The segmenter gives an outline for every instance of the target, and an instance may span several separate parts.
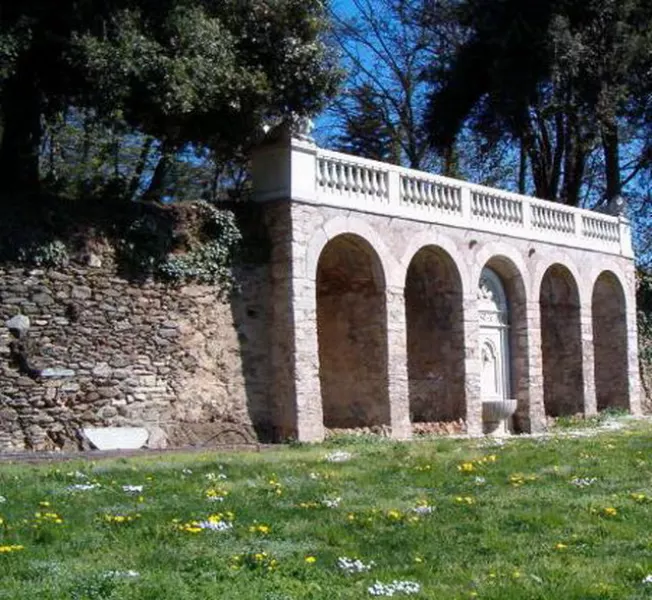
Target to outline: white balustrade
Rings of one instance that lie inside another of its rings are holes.
[[[588,238],[599,240],[603,242],[620,242],[620,234],[619,225],[617,220],[606,220],[603,216],[596,213],[595,216],[591,215],[582,215],[582,235]]]
[[[617,217],[606,215],[448,178],[325,150],[317,149],[316,188],[318,202],[330,203],[329,197],[338,205],[353,209],[375,210],[382,214],[407,218],[425,219],[430,222],[474,228],[555,243],[559,241],[580,247],[592,247],[597,243],[601,250],[611,250],[620,254],[621,245],[621,228]],[[471,199],[465,205],[464,197]]]
[[[400,174],[400,203],[415,207],[419,207],[447,214],[457,214],[461,216],[462,212],[461,191],[462,187],[459,182],[452,186],[450,182],[445,183],[433,176],[429,177],[425,174],[417,176]]]
[[[575,221],[575,213],[573,209],[567,208],[548,202],[533,200],[531,202],[531,224],[533,228],[565,234],[573,234],[576,232]]]
[[[317,160],[317,186],[319,191],[327,194],[342,195],[353,197],[357,196],[367,199],[379,199],[387,203],[389,196],[388,171],[363,164],[357,163],[352,160],[344,160],[326,155],[318,155]]]
[[[493,191],[487,191],[481,188],[471,190],[471,216],[475,219],[513,226],[514,225],[523,225],[523,201],[516,196],[509,196],[497,190]]]
[[[380,162],[322,149],[304,140],[292,140],[289,149],[277,146],[264,148],[254,162],[254,192],[260,200],[291,198],[299,201],[456,227],[467,228],[525,239],[582,248],[595,248],[601,251],[633,257],[630,228],[626,219],[559,204]]]

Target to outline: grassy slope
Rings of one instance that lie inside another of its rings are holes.
[[[419,598],[547,599],[652,598],[652,585],[641,582],[652,570],[652,453],[652,428],[639,424],[635,429],[584,439],[514,440],[499,448],[482,441],[440,440],[414,443],[358,442],[335,446],[285,448],[262,454],[198,455],[38,466],[0,465],[0,518],[0,545],[23,544],[24,549],[0,554],[0,599],[195,599],[215,598],[277,600],[365,598],[373,581],[411,580],[421,583]],[[180,531],[178,526],[225,510],[236,514],[231,531]],[[335,564],[341,555],[376,562],[370,572],[346,576]],[[102,485],[96,490],[70,492],[67,487],[84,481],[75,471]],[[323,458],[337,449],[352,453],[350,461],[331,464]],[[205,496],[209,488],[228,492],[223,502],[209,502]],[[420,516],[410,510],[420,502],[436,507],[430,515]],[[106,515],[134,515],[132,523],[106,523]],[[136,570],[139,577],[110,577],[106,572]],[[341,496],[339,508],[311,504]],[[144,485],[142,494],[123,492],[122,485]],[[569,483],[575,478],[597,478],[584,488]],[[49,522],[56,517],[34,517],[36,513],[57,513],[63,523]],[[226,480],[208,480],[208,473],[225,474]],[[269,533],[250,530],[255,525],[269,526]]]

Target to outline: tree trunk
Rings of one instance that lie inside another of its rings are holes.
[[[140,185],[142,175],[146,167],[152,145],[153,145],[154,138],[148,136],[146,137],[140,152],[139,159],[130,181],[129,190],[129,198],[134,199]]]
[[[39,154],[41,138],[41,106],[40,95],[32,75],[24,64],[18,66],[16,73],[4,86],[2,101],[4,124],[2,139],[0,146],[0,180],[5,191],[11,194],[23,194],[37,193],[39,188]]]
[[[602,141],[605,163],[606,187],[606,198],[609,203],[617,197],[621,195],[621,186],[619,156],[619,144],[617,123],[611,121],[602,125]]]
[[[164,141],[161,146],[161,156],[156,166],[149,186],[143,196],[143,200],[151,202],[161,201],[163,195],[165,191],[165,179],[172,162],[173,152],[172,146],[168,142]]]
[[[526,192],[527,164],[527,155],[523,140],[520,141],[519,148],[519,161],[518,184],[518,192],[524,195]]]

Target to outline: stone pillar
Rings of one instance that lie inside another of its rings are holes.
[[[391,434],[394,439],[410,439],[412,432],[409,411],[409,398],[407,360],[407,334],[404,295],[403,289],[398,287],[393,288],[388,287],[386,291],[388,362],[388,378]]]
[[[527,375],[522,383],[524,387],[518,392],[524,396],[528,404],[528,413],[523,426],[524,430],[533,433],[545,431],[547,427],[544,402],[542,342],[541,333],[541,311],[540,304],[538,300],[528,302],[526,306],[526,321],[527,330],[522,337],[523,341],[527,340],[527,349],[524,358],[527,362],[524,371]]]
[[[301,441],[322,441],[324,434],[319,375],[316,318],[315,280],[295,277],[295,263],[299,248],[294,247],[292,237],[291,203],[286,201],[267,204],[267,224],[272,245],[271,268],[271,305],[270,357],[272,376],[272,386],[270,390],[270,411],[269,420],[276,439],[280,440],[292,437]]]
[[[295,365],[296,421],[296,438],[302,442],[322,441],[324,437],[323,411],[319,373],[319,358],[317,328],[316,289],[315,280],[307,278],[303,279],[292,278],[295,351],[294,359]]]
[[[477,304],[477,292],[474,288],[471,294],[466,295],[463,300],[464,337],[465,353],[464,365],[465,379],[465,396],[467,431],[469,435],[475,436],[482,435],[483,431],[482,416],[481,385],[481,367],[479,353],[479,318]]]
[[[629,409],[632,414],[637,415],[641,415],[642,411],[640,377],[640,367],[638,353],[638,330],[636,304],[636,276],[634,264],[630,262],[625,269],[626,282],[624,288],[626,311],[627,347],[627,362],[629,394]]]
[[[581,343],[582,351],[583,393],[583,404],[585,416],[595,415],[597,412],[597,404],[595,382],[595,363],[592,312],[591,302],[588,303],[584,302],[580,308]]]

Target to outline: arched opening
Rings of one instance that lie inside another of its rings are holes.
[[[595,284],[592,297],[592,314],[594,349],[594,371],[597,406],[599,411],[609,408],[629,409],[628,360],[626,316],[624,291],[618,279],[612,272],[604,271],[598,278]]]
[[[497,398],[516,398],[518,402],[517,409],[511,420],[511,427],[516,433],[530,430],[529,411],[529,383],[528,334],[526,312],[526,294],[522,276],[513,262],[505,256],[497,256],[490,259],[482,270],[478,284],[479,338],[479,348],[481,364],[481,398],[489,400]]]
[[[540,292],[540,304],[544,403],[546,415],[553,417],[583,413],[583,388],[582,349],[579,294],[576,282],[568,269],[560,264],[555,264],[548,268],[541,283]]]
[[[457,422],[466,420],[465,391],[463,309],[462,283],[457,267],[449,255],[441,249],[429,246],[418,251],[411,261],[407,273],[404,293],[407,331],[407,350],[410,414],[413,423]]]
[[[326,428],[348,428],[390,424],[387,367],[388,360],[385,285],[384,275],[378,256],[367,241],[353,234],[342,234],[330,240],[321,252],[317,268],[317,319],[319,354],[319,370],[323,406],[324,424]]]

